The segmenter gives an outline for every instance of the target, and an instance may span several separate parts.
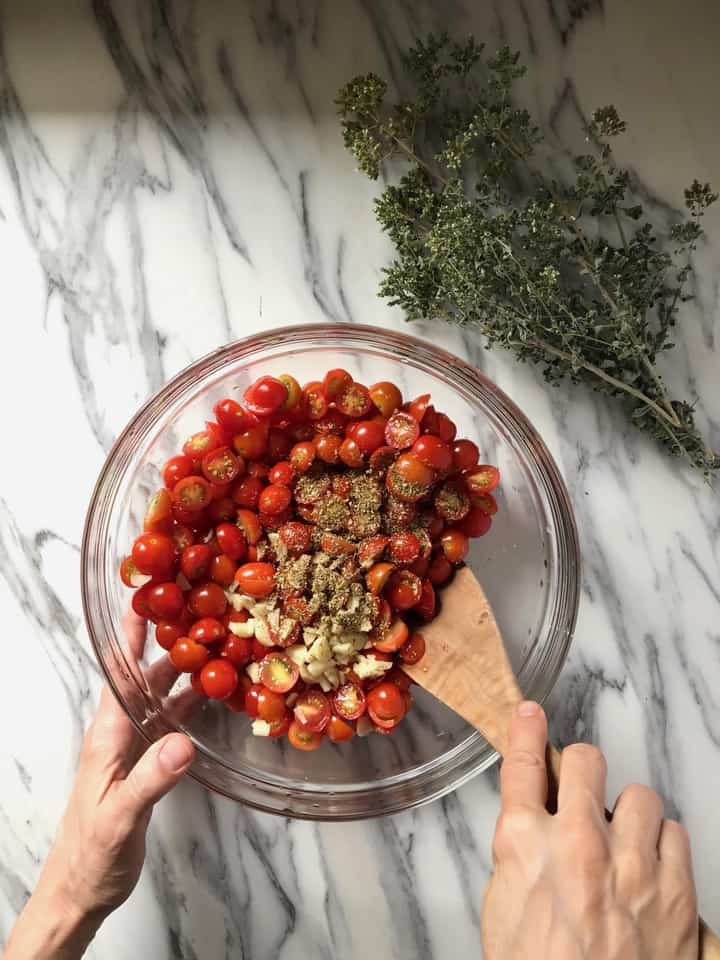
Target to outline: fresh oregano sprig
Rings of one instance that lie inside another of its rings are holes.
[[[633,424],[707,474],[720,468],[720,457],[708,448],[695,426],[692,404],[670,398],[656,365],[659,355],[673,347],[670,339],[692,270],[691,256],[702,233],[699,221],[718,195],[696,180],[684,193],[689,219],[672,227],[665,237],[646,219],[630,173],[616,166],[609,141],[626,129],[613,106],[597,109],[586,132],[590,152],[575,157],[567,180],[544,175],[537,153],[542,139],[528,112],[512,104],[512,85],[525,72],[516,53],[504,48],[491,58],[483,59],[483,46],[472,39],[463,44],[432,36],[410,49],[406,61],[415,99],[388,104],[386,83],[374,73],[358,77],[342,88],[337,99],[345,143],[363,172],[375,180],[387,159],[400,157],[408,166],[397,184],[388,186],[375,202],[378,220],[395,245],[396,255],[381,284],[380,294],[403,308],[409,320],[434,317],[479,328],[489,344],[509,347],[520,360],[540,363],[548,382],[567,377],[624,400]]]

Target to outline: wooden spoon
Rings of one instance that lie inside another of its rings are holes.
[[[523,699],[489,602],[481,586],[468,567],[462,567],[443,591],[441,615],[422,629],[426,642],[426,652],[420,663],[402,668],[414,681],[452,709],[480,731],[502,757],[507,752],[510,721],[516,707]],[[700,919],[700,959],[705,960],[720,960],[720,941]],[[554,809],[557,797],[557,786],[562,757],[554,747],[548,747],[549,794],[548,807]]]

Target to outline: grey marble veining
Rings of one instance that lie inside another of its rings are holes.
[[[100,679],[82,622],[79,592],[79,542],[86,503],[107,449],[138,405],[183,366],[227,340],[281,324],[322,320],[403,326],[402,317],[374,297],[380,270],[391,253],[372,216],[373,185],[356,173],[341,145],[332,100],[340,84],[369,68],[400,84],[399,56],[412,37],[442,28],[520,47],[530,70],[521,91],[548,135],[557,163],[571,146],[581,119],[597,106],[613,101],[630,125],[618,156],[638,173],[654,217],[671,217],[692,177],[720,181],[720,140],[716,118],[720,8],[711,0],[513,0],[479,3],[468,0],[235,0],[145,2],[5,0],[0,17],[0,258],[2,476],[0,480],[0,607],[7,660],[0,675],[0,931],[5,935],[37,876],[71,783],[82,733],[92,713]],[[650,781],[692,833],[702,909],[709,921],[720,927],[716,864],[720,861],[717,797],[720,793],[720,573],[718,492],[662,456],[611,407],[584,390],[547,389],[532,370],[485,350],[473,334],[420,323],[413,330],[481,366],[528,413],[559,461],[577,513],[584,560],[583,597],[574,647],[549,706],[555,740],[591,739],[608,752],[611,798],[628,780]],[[498,798],[492,772],[431,806],[381,821],[336,826],[289,822],[246,810],[185,783],[155,812],[144,878],[130,902],[105,925],[88,955],[98,960],[243,957],[405,960],[479,956],[479,916]],[[720,214],[707,217],[708,241],[697,253],[696,299],[679,331],[668,380],[687,396],[700,395],[699,420],[720,444],[720,396],[716,340],[720,331]]]

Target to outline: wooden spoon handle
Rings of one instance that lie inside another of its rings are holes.
[[[559,780],[561,763],[561,753],[553,746],[549,744],[547,752],[548,778],[548,809],[553,813],[557,807],[557,792]],[[699,924],[699,960],[720,960],[720,940],[700,917]],[[612,814],[605,810],[608,821],[612,819]]]

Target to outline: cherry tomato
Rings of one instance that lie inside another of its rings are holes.
[[[162,474],[164,483],[167,488],[172,490],[177,482],[192,474],[193,470],[193,462],[191,458],[185,455],[179,455],[171,458],[165,463]]]
[[[227,607],[227,602],[224,591],[216,582],[206,582],[193,588],[190,593],[188,603],[189,610],[197,617],[209,617],[217,619],[222,617]]]
[[[273,377],[262,376],[245,390],[244,397],[245,405],[250,412],[259,417],[269,417],[286,403],[288,396],[288,389],[284,382]]]
[[[352,725],[337,716],[332,715],[326,729],[326,733],[329,740],[334,743],[344,742],[350,739],[355,735],[355,731]]]
[[[418,632],[414,632],[400,649],[400,656],[403,662],[409,665],[417,664],[424,656],[426,648],[425,640],[422,634]]]
[[[173,527],[172,498],[170,492],[164,488],[151,495],[144,519],[144,532],[155,532],[170,533]]]
[[[191,475],[180,480],[173,489],[172,494],[173,502],[189,514],[203,510],[211,502],[211,490],[209,482],[204,477]]]
[[[275,739],[279,738],[285,735],[288,731],[293,718],[292,713],[286,709],[282,717],[270,723],[270,730],[268,734],[269,737]]]
[[[246,460],[253,461],[257,461],[262,459],[267,449],[268,439],[268,433],[266,425],[262,423],[257,423],[248,427],[244,430],[234,436],[232,442],[235,452],[241,456]]]
[[[236,505],[231,496],[225,495],[213,500],[208,508],[208,515],[215,524],[229,521],[234,517],[236,512]]]
[[[240,674],[238,686],[233,694],[232,694],[223,701],[223,705],[232,711],[238,713],[244,712],[246,705],[246,694],[251,682],[246,676]],[[201,684],[199,692],[203,692]]]
[[[331,532],[327,531],[322,534],[320,545],[321,550],[333,557],[346,556],[353,554],[356,550],[356,545],[351,541],[346,538]]]
[[[469,547],[468,538],[460,529],[450,529],[441,536],[441,545],[445,556],[450,563],[456,564],[462,562],[467,555]]]
[[[413,446],[420,433],[418,421],[408,413],[400,411],[390,417],[385,428],[385,437],[387,445],[397,450],[407,449]]]
[[[240,461],[227,446],[212,451],[205,456],[202,461],[202,471],[207,480],[216,484],[227,484],[233,481],[240,473]]]
[[[419,600],[421,596],[422,585],[420,579],[409,570],[404,569],[395,571],[389,578],[385,595],[392,608],[398,611],[404,611],[413,607]]]
[[[176,669],[182,672],[193,673],[203,668],[210,658],[210,651],[203,645],[187,637],[180,637],[169,651],[169,657]]]
[[[468,490],[473,496],[489,494],[500,484],[500,473],[497,467],[490,465],[479,465],[465,475],[465,482]]]
[[[181,523],[176,523],[172,531],[171,536],[176,552],[180,555],[183,550],[194,543],[194,535],[192,530],[187,526]]]
[[[271,723],[280,720],[284,717],[286,710],[285,697],[281,694],[263,687],[257,695],[257,703],[258,717],[266,722]]]
[[[420,461],[411,453],[405,453],[400,455],[388,470],[386,478],[387,489],[398,499],[408,502],[416,502],[425,497],[429,491],[433,478],[433,473],[432,469]]]
[[[183,623],[173,620],[160,620],[157,624],[155,630],[155,636],[158,644],[168,652],[172,648],[176,641],[185,635],[185,627]]]
[[[491,517],[498,513],[498,503],[492,493],[482,494],[475,494],[470,491],[470,500],[472,507],[476,507],[486,514]]]
[[[467,439],[459,439],[454,442],[452,450],[452,467],[454,471],[458,472],[473,468],[478,463],[479,453],[477,445],[473,442]]]
[[[253,546],[257,544],[262,535],[262,530],[258,515],[250,509],[241,508],[237,512],[237,523],[239,528],[243,533],[248,544]]]
[[[236,524],[228,523],[220,523],[216,529],[216,536],[218,545],[223,554],[235,561],[239,561],[243,559],[247,551],[247,543],[244,535],[240,529]]]
[[[372,406],[372,402],[367,388],[361,384],[357,383],[350,383],[336,398],[335,402],[339,411],[347,416],[355,419],[364,417],[370,410]]]
[[[254,510],[258,506],[260,495],[264,488],[264,484],[259,478],[247,475],[241,478],[234,486],[232,492],[233,500],[241,507]]]
[[[397,451],[391,447],[387,446],[381,446],[371,454],[369,461],[369,465],[372,472],[379,476],[384,476],[388,470],[395,461],[397,457]]]
[[[221,650],[221,656],[225,657],[237,667],[244,667],[252,660],[252,643],[251,638],[238,636],[229,631]]]
[[[367,706],[368,712],[373,722],[378,723],[388,722],[395,723],[402,719],[405,712],[405,702],[401,691],[394,683],[382,682],[367,694]]]
[[[213,411],[217,421],[220,426],[232,436],[244,430],[252,420],[252,419],[239,403],[235,400],[231,398],[226,398],[216,403],[213,409]]]
[[[472,506],[466,516],[458,525],[458,529],[462,531],[467,537],[476,538],[484,535],[490,530],[492,523],[492,517],[479,507]]]
[[[249,476],[262,480],[266,480],[269,472],[269,465],[263,461],[253,461],[247,465],[247,472]]]
[[[324,734],[310,731],[300,726],[294,719],[290,724],[287,735],[291,745],[297,749],[304,751],[314,751],[321,745]]]
[[[192,625],[188,634],[191,639],[197,642],[205,644],[211,644],[223,639],[225,637],[226,631],[224,624],[213,618],[206,617],[198,620]]]
[[[317,421],[324,417],[328,411],[328,402],[324,391],[324,387],[322,383],[318,381],[312,381],[303,387],[303,401],[307,411],[308,418],[312,421]]]
[[[342,443],[339,450],[339,456],[341,461],[347,466],[353,468],[358,468],[362,466],[364,462],[363,453],[359,445],[354,439],[346,438]]]
[[[432,560],[428,572],[428,577],[433,585],[441,585],[446,582],[452,574],[452,566],[450,562],[443,553],[437,553]]]
[[[433,619],[436,613],[436,596],[434,588],[429,579],[423,579],[420,598],[413,609],[423,620],[427,622]]]
[[[365,713],[366,707],[366,700],[365,695],[361,687],[357,684],[353,682],[348,682],[340,686],[335,692],[333,696],[333,706],[335,711],[338,716],[345,720],[356,720]]]
[[[212,557],[212,552],[206,543],[195,543],[190,547],[186,547],[180,555],[180,569],[185,577],[189,580],[198,580],[206,575],[209,564]]]
[[[263,598],[269,595],[275,589],[275,569],[270,563],[254,562],[241,565],[235,575],[235,580],[239,585],[240,590],[244,593],[255,598]]]
[[[466,516],[470,508],[469,497],[465,488],[461,481],[451,480],[445,482],[441,488],[436,492],[434,499],[435,510],[443,519],[450,523],[456,523]]]
[[[301,388],[297,380],[289,374],[281,374],[277,379],[286,387],[286,398],[281,407],[281,410],[289,411],[296,409],[301,402],[302,392]]]
[[[374,537],[366,539],[361,543],[358,552],[358,558],[360,563],[363,568],[369,568],[375,563],[380,560],[390,539],[382,534]]]
[[[426,511],[421,516],[420,521],[424,527],[430,539],[433,543],[437,540],[445,527],[445,523],[442,517],[439,517],[434,511]]]
[[[313,732],[322,732],[330,721],[331,711],[329,700],[322,691],[316,688],[312,688],[300,694],[293,708],[295,720],[303,729]]]
[[[396,385],[390,382],[384,381],[372,385],[369,389],[369,393],[373,404],[385,418],[389,418],[402,406],[402,394]]]
[[[224,445],[224,438],[213,432],[206,430],[194,434],[185,441],[182,448],[183,454],[191,460],[193,464],[200,463],[205,455],[220,446]]]
[[[290,451],[289,458],[292,467],[300,474],[307,472],[314,462],[316,455],[316,449],[315,444],[311,441],[304,441],[294,445]]]
[[[298,680],[299,674],[299,667],[292,658],[285,653],[278,651],[274,651],[266,655],[262,660],[260,666],[260,672],[261,680],[265,687],[277,693],[287,693],[294,687]]]
[[[276,516],[284,512],[290,504],[292,497],[290,489],[286,486],[275,484],[271,484],[264,489],[260,495],[258,505],[260,513]]]
[[[377,595],[383,590],[395,568],[394,564],[387,562],[379,562],[372,566],[366,575],[366,585],[371,594]]]
[[[276,462],[285,459],[288,455],[292,445],[292,441],[285,429],[271,428],[268,433],[267,450],[268,459],[272,462]]]
[[[138,588],[144,586],[151,579],[149,575],[141,573],[130,555],[122,561],[120,569],[121,579],[125,586],[132,588]]]
[[[372,454],[384,444],[384,427],[381,423],[371,420],[363,420],[358,423],[354,433],[354,439],[364,454]]]
[[[236,668],[226,659],[217,657],[208,661],[201,670],[200,679],[204,693],[210,699],[224,700],[233,694],[238,686],[239,678]]]
[[[261,684],[252,684],[245,692],[245,708],[250,718],[254,719],[258,718],[259,714],[258,710],[260,693],[265,689]]]
[[[269,472],[268,478],[270,485],[282,485],[288,487],[292,487],[296,478],[295,470],[290,462],[286,460],[281,460],[273,466]]]
[[[411,452],[423,463],[442,473],[448,472],[451,468],[453,460],[453,454],[448,444],[431,434],[423,434],[413,444]]]
[[[414,533],[410,532],[401,532],[395,534],[390,538],[388,546],[388,554],[389,560],[396,564],[410,564],[420,556],[420,541]]]
[[[238,566],[237,562],[226,554],[218,554],[212,557],[209,567],[209,576],[212,581],[224,588],[229,587],[233,582]]]
[[[411,563],[408,568],[419,577],[422,579],[426,577],[430,566],[430,556],[422,556],[422,555]]]
[[[348,418],[337,409],[333,407],[327,410],[324,416],[314,421],[312,426],[314,430],[318,435],[327,436],[343,436],[345,432],[348,422]]]
[[[297,521],[291,521],[284,524],[278,531],[280,538],[287,549],[290,557],[298,557],[310,550],[312,539],[312,528],[304,524]]]
[[[172,570],[175,560],[175,547],[173,542],[167,535],[160,533],[143,533],[135,541],[132,547],[131,558],[136,567],[141,573],[156,577],[169,574]]]
[[[327,435],[318,435],[314,442],[318,458],[324,462],[330,464],[337,464],[340,458],[340,450],[343,440],[338,436],[329,434]]]
[[[390,655],[401,648],[408,638],[408,629],[407,624],[400,618],[398,617],[391,621],[390,625],[382,632],[377,628],[373,631],[372,638],[375,651],[391,660]]]
[[[323,387],[326,398],[330,401],[336,400],[340,395],[352,385],[353,379],[351,375],[340,367],[329,371],[325,376],[323,383]]]
[[[152,584],[147,596],[147,601],[150,612],[159,618],[173,620],[180,616],[184,607],[184,599],[182,591],[173,581],[164,583]]]
[[[457,431],[456,426],[452,420],[443,413],[436,413],[436,432],[439,437],[448,444],[452,443],[455,438]]]
[[[409,402],[406,409],[409,414],[420,424],[430,404],[430,394],[426,393]]]
[[[408,528],[415,520],[417,516],[417,507],[415,503],[402,500],[391,494],[386,499],[386,520],[387,528],[390,533],[400,532]]]

